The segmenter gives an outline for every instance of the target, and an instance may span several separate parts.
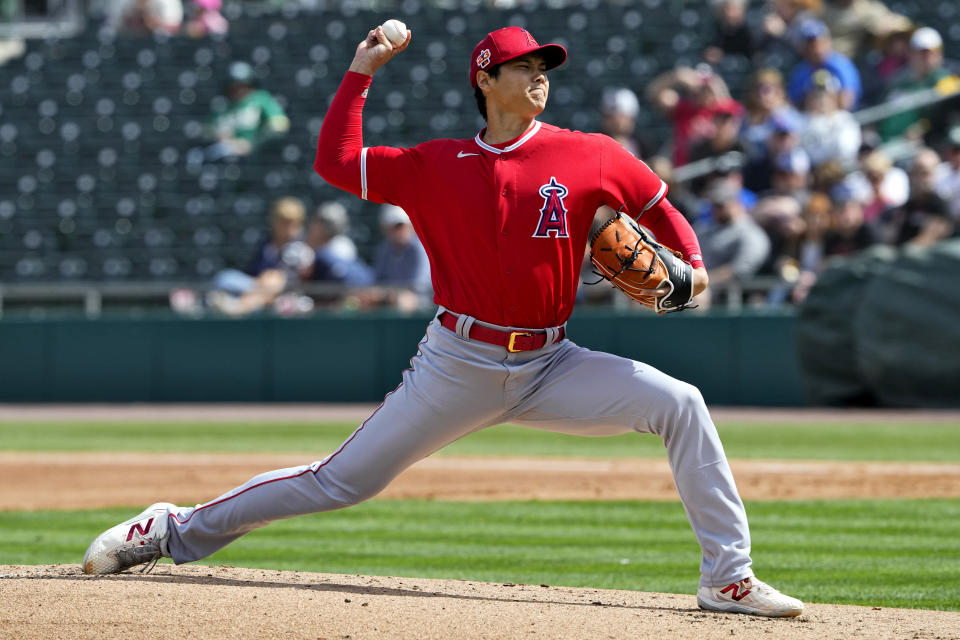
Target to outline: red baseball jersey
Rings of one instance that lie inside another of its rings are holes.
[[[348,72],[326,117],[320,138],[316,168],[329,182],[370,201],[391,203],[405,209],[430,259],[435,302],[455,312],[502,326],[540,328],[564,324],[572,311],[589,230],[597,209],[602,205],[625,210],[635,218],[662,201],[668,187],[644,164],[607,136],[570,131],[537,121],[521,137],[499,145],[486,144],[480,132],[473,139],[428,141],[411,148],[363,147],[360,115],[371,77]]]

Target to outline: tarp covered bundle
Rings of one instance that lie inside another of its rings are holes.
[[[800,311],[797,340],[799,357],[810,400],[813,404],[842,405],[875,405],[897,407],[960,407],[960,239],[952,239],[928,249],[875,247],[852,258],[833,261],[821,275]]]

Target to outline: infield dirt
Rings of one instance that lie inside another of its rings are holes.
[[[15,510],[103,508],[115,506],[139,506],[158,501],[193,504],[207,501],[265,471],[313,462],[308,456],[284,454],[77,453],[0,452],[0,509]],[[437,456],[425,459],[404,472],[388,486],[379,498],[461,500],[674,500],[678,498],[667,462],[662,459],[607,459],[505,458]],[[876,463],[731,460],[731,464],[741,496],[746,500],[960,497],[960,464]]]
[[[815,604],[808,604],[803,615],[794,619],[767,619],[699,611],[693,596],[625,591],[456,581],[284,572],[218,567],[160,565],[153,573],[100,577],[82,576],[77,566],[0,566],[0,637],[31,639],[193,638],[371,640],[585,639],[653,639],[774,638],[788,640],[872,639],[885,638],[935,639],[956,638],[960,623],[960,613]]]

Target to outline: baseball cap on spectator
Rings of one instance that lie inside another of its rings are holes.
[[[815,18],[805,18],[800,24],[797,30],[799,37],[804,40],[810,40],[822,37],[830,33],[825,23]]]
[[[826,69],[820,69],[813,73],[811,80],[811,90],[821,90],[831,93],[835,93],[841,90],[842,85],[838,77]]]
[[[943,44],[942,38],[936,30],[930,27],[921,27],[914,32],[910,39],[910,45],[912,49],[919,50],[934,50],[942,48]]]
[[[390,227],[401,224],[410,224],[409,217],[403,209],[395,205],[385,204],[381,209],[379,217],[379,222],[382,227]]]
[[[500,29],[491,32],[474,47],[470,64],[470,83],[473,88],[477,87],[476,77],[478,72],[522,56],[536,52],[543,56],[547,71],[559,66],[566,60],[567,54],[565,48],[557,44],[540,45],[529,32],[520,27],[513,26]]]
[[[856,199],[854,191],[849,187],[843,184],[838,184],[830,190],[829,194],[831,200],[834,205],[840,207],[851,201]]]
[[[721,206],[729,202],[739,200],[740,196],[740,188],[727,179],[717,179],[709,186],[704,195],[705,199],[712,204],[716,206]]]
[[[256,76],[253,68],[249,63],[241,61],[236,61],[230,64],[228,71],[228,76],[231,83],[240,84],[246,84],[253,85],[256,81]]]
[[[221,9],[222,5],[222,0],[193,0],[194,4],[199,7],[206,10],[213,11],[217,11]]]
[[[338,235],[346,232],[349,227],[349,222],[346,208],[341,203],[334,201],[321,204],[318,208],[315,214],[315,220],[325,223],[332,234]]]
[[[811,166],[810,159],[806,152],[798,148],[780,153],[774,160],[774,168],[778,171],[786,173],[809,173]]]
[[[795,133],[803,128],[802,117],[791,109],[780,109],[773,114],[770,121],[772,127],[775,132],[784,133]]]
[[[606,114],[621,113],[631,117],[637,117],[640,107],[639,101],[636,95],[632,90],[625,88],[609,88],[604,90],[601,99],[600,108],[602,113]]]

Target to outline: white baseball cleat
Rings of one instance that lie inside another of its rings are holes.
[[[152,505],[139,515],[109,529],[97,537],[90,545],[86,552],[82,567],[84,573],[100,575],[118,573],[134,566],[149,563],[142,571],[150,571],[161,557],[171,557],[167,545],[169,534],[167,521],[169,513],[178,507],[170,503],[157,503]]]
[[[749,577],[722,587],[699,587],[697,595],[698,604],[701,609],[773,617],[793,617],[801,615],[803,611],[803,604],[800,600],[785,595],[769,585],[753,577]]]

